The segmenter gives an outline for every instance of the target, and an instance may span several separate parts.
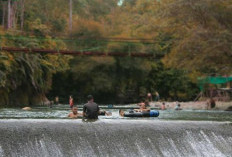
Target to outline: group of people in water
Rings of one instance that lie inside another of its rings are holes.
[[[176,105],[174,109],[177,110],[182,110],[180,103],[177,103],[176,101]],[[161,106],[161,110],[166,110],[166,106],[164,102],[163,102]]]
[[[101,110],[100,110],[99,106],[94,102],[94,99],[92,95],[90,95],[87,97],[88,101],[86,104],[84,104],[82,113],[79,113],[77,107],[74,107],[73,99],[71,95],[70,97],[69,104],[72,111],[68,115],[69,118],[81,118],[94,119],[98,119],[98,116],[101,115],[109,116],[113,113]],[[124,117],[124,116],[129,117],[142,117],[157,116],[159,115],[158,111],[155,112],[150,110],[149,105],[150,104],[145,101],[143,101],[138,104],[140,106],[139,109],[130,110],[127,114],[123,110],[119,110],[119,114]]]
[[[78,108],[76,107],[74,107],[74,105],[72,96],[70,96],[69,103],[70,107],[72,110],[71,114],[70,112],[68,116],[69,118],[73,118],[84,117],[91,119],[97,119],[100,112],[99,106],[94,102],[94,99],[92,95],[90,95],[87,97],[88,101],[85,105],[84,103],[83,110],[83,112],[82,113],[78,113]]]
[[[112,115],[111,112],[107,112],[107,111],[100,110],[99,106],[94,101],[94,99],[92,95],[90,95],[87,97],[88,101],[85,105],[84,103],[83,110],[83,112],[82,113],[78,113],[78,108],[76,107],[74,107],[73,99],[71,95],[70,98],[69,103],[71,110],[72,108],[72,113],[71,111],[68,115],[69,118],[80,118],[84,117],[82,118],[93,119],[98,119],[99,114],[100,115],[104,115],[108,116]]]
[[[111,112],[100,110],[99,106],[94,101],[94,99],[92,95],[89,95],[87,98],[88,102],[83,106],[83,110],[82,112],[78,112],[78,108],[74,106],[74,101],[72,96],[69,97],[69,105],[71,109],[71,111],[68,115],[69,118],[79,118],[94,119],[98,119],[99,114],[100,115],[107,116],[111,116],[112,114]],[[151,110],[150,107],[150,101],[152,101],[152,98],[150,93],[148,93],[147,98],[148,99],[141,101],[142,102],[138,103],[139,107],[139,109],[132,109],[127,112],[124,112],[124,111],[120,109],[119,111],[119,115],[123,117],[157,117],[159,116],[159,112],[155,110]],[[215,101],[212,99],[209,101],[207,101],[207,109],[215,107],[216,105]],[[167,107],[164,101],[160,107],[161,110],[165,110],[171,106],[167,105]],[[182,110],[180,103],[176,102],[175,103],[175,110]],[[59,104],[59,98],[57,95],[54,102],[57,104]],[[27,110],[28,111],[32,109],[31,107],[24,107],[23,110]],[[157,99],[159,99],[159,96],[157,92],[156,97],[157,95]]]
[[[111,112],[103,111],[105,110],[100,110],[99,106],[94,101],[94,99],[92,95],[88,95],[87,100],[89,101],[83,106],[83,110],[82,112],[78,112],[78,108],[74,106],[74,101],[72,96],[69,97],[69,105],[71,109],[71,111],[68,115],[69,118],[79,118],[94,119],[98,119],[98,116],[101,115],[107,116],[111,116],[112,114]],[[132,109],[128,112],[124,112],[124,111],[120,109],[119,111],[119,115],[123,117],[155,117],[159,116],[159,112],[154,110],[151,110],[150,108],[149,101],[151,101],[152,100],[151,95],[152,94],[148,93],[148,99],[144,100],[139,103],[138,102],[139,108],[140,109]],[[175,110],[181,110],[180,104],[178,103],[175,108]],[[162,103],[161,108],[161,110],[165,110],[166,108],[165,103]],[[59,98],[57,96],[55,99],[56,104],[60,103],[59,102]],[[25,110],[31,110],[31,108],[30,107],[26,107],[22,109]]]

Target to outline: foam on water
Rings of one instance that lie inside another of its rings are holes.
[[[3,157],[4,156],[4,152],[1,145],[0,146],[0,157]]]
[[[145,118],[143,119],[158,120],[156,119],[165,120],[198,120],[203,121],[201,120],[208,121],[231,121],[232,123],[232,112],[224,111],[217,111],[209,110],[211,111],[199,110],[184,110],[180,111],[170,110],[166,110],[164,111],[158,111],[160,112],[160,116],[158,118],[154,117],[149,118]],[[34,108],[30,111],[25,111],[21,109],[16,109],[10,108],[0,109],[0,118],[7,119],[67,119],[67,115],[69,114],[70,110],[69,108],[63,109],[62,110],[51,108],[44,107],[42,108]],[[113,116],[99,116],[99,119],[117,119],[115,120],[122,119],[126,119],[130,120],[131,118],[126,117],[122,118],[119,114],[118,110],[112,109],[108,109],[106,110],[111,111],[112,115]],[[135,118],[133,119],[137,119],[139,118]]]
[[[68,120],[64,119],[60,120],[38,119],[18,119],[13,119],[9,120],[0,120],[0,156],[21,157],[29,157],[33,156],[50,157],[65,156],[69,157],[80,156],[111,156],[145,156],[149,157],[156,156],[161,157],[165,156],[172,157],[190,157],[194,156],[207,157],[211,156],[220,157],[226,157],[231,156],[232,152],[232,133],[231,135],[232,125],[230,122],[212,122],[204,121],[200,122],[194,121],[168,121],[146,120],[124,120],[120,119],[116,120],[105,119],[101,119],[94,122],[85,122],[81,120]]]

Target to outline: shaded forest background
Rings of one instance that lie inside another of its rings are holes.
[[[232,70],[232,0],[126,0],[122,1],[114,0],[13,0],[1,0],[0,13],[0,20],[1,24],[0,33],[1,47],[40,48],[45,49],[87,51],[111,53],[118,52],[128,54],[132,52],[153,54],[153,58],[111,57],[80,57],[59,55],[16,53],[0,51],[0,106],[38,105],[47,98],[53,101],[55,96],[59,96],[61,103],[68,103],[69,95],[73,95],[75,103],[81,103],[86,101],[86,95],[93,94],[97,103],[129,103],[138,101],[146,96],[149,91],[154,95],[157,90],[162,100],[168,100],[189,101],[194,99],[199,92],[196,79],[200,76],[230,75]],[[72,15],[70,20],[70,11]]]

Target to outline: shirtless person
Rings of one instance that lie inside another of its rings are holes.
[[[70,118],[75,118],[82,117],[82,114],[80,113],[78,113],[78,108],[77,107],[73,107],[72,110],[71,114],[70,112],[68,116]]]
[[[129,112],[125,113],[124,111],[120,109],[119,112],[120,116],[125,117],[158,117],[159,115],[159,111],[152,110],[139,112]]]
[[[69,101],[70,108],[72,109],[74,105],[73,98],[74,97],[70,96]]]
[[[163,102],[161,106],[161,110],[166,110],[165,103]]]
[[[23,110],[28,111],[33,109],[30,107],[25,107],[21,109]]]
[[[135,112],[149,112],[150,110],[151,109],[147,108],[145,103],[144,102],[140,102],[142,103],[139,103],[140,108],[138,109],[134,109]]]
[[[133,118],[134,114],[135,115],[139,117],[143,117],[144,115],[148,113],[149,115],[150,109],[148,108],[146,108],[146,106],[144,102],[142,102],[138,104],[140,107],[139,109],[136,109],[129,111],[129,115],[128,113],[127,116],[130,116],[130,113]],[[120,115],[123,116],[125,115],[124,111],[120,109],[119,112]]]

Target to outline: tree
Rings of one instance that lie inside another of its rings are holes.
[[[163,25],[165,30],[170,30],[168,31],[174,35],[177,39],[171,50],[170,54],[167,54],[163,61],[166,66],[171,67],[180,68],[190,71],[188,72],[197,71],[203,73],[201,74],[209,75],[213,74],[222,75],[230,74],[232,71],[231,57],[232,51],[230,44],[232,40],[232,33],[231,29],[232,23],[231,16],[232,18],[232,12],[231,8],[232,2],[227,0],[226,1],[222,0],[215,1],[211,0],[181,0],[177,1],[172,1],[161,8],[162,11],[166,7],[166,11],[163,15],[164,21]]]
[[[68,62],[71,57],[38,54],[16,53],[17,54],[2,51],[0,54],[0,93],[2,93],[2,97],[0,97],[0,103],[3,104],[13,105],[32,104],[40,104],[43,99],[45,99],[45,95],[51,87],[52,82],[52,75],[57,72],[67,70],[69,67]],[[10,34],[5,35],[3,34],[1,41],[2,46],[18,47],[37,48],[41,48],[53,49],[51,48],[65,49],[65,44],[60,41],[55,41],[51,39],[52,38],[42,41],[35,38],[34,39],[22,38],[16,38]]]

